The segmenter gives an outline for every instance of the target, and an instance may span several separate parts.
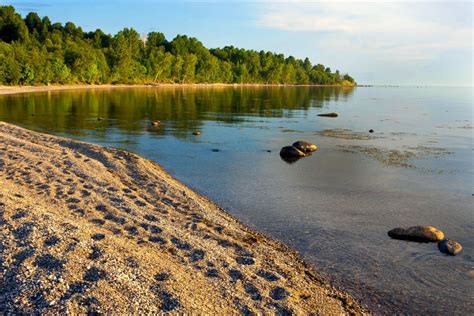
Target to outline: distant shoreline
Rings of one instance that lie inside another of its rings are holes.
[[[256,84],[258,83],[240,84],[212,83],[211,84],[197,83],[196,84],[190,83],[179,84],[162,83],[158,84],[108,84],[92,85],[82,84],[74,85],[26,86],[0,86],[0,95],[16,94],[34,92],[54,91],[71,90],[94,89],[106,89],[129,88],[181,88],[185,87],[194,88],[225,87],[333,87],[352,88],[357,86],[329,85],[303,85],[281,84]]]

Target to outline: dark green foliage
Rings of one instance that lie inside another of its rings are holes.
[[[0,84],[11,85],[31,85],[83,83],[91,84],[118,83],[251,83],[278,84],[354,84],[354,79],[347,74],[340,74],[320,64],[313,66],[308,58],[301,60],[269,52],[240,49],[231,46],[215,49],[208,49],[195,38],[179,35],[169,42],[161,32],[150,32],[144,40],[136,30],[125,28],[114,36],[106,34],[99,29],[93,32],[86,32],[69,21],[64,26],[60,23],[52,24],[48,17],[41,18],[35,13],[29,13],[24,20],[12,6],[0,6]]]
[[[28,42],[28,29],[25,23],[19,14],[17,14],[12,6],[0,6],[0,39],[5,42],[10,43],[15,41]]]

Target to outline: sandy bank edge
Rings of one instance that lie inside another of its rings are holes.
[[[111,84],[89,85],[84,84],[72,85],[62,85],[40,86],[4,86],[0,85],[0,95],[17,94],[23,93],[52,91],[71,90],[98,89],[142,88],[225,88],[232,87],[236,88],[247,87],[258,87],[262,88],[269,87],[331,87],[352,88],[356,86],[328,85],[301,85],[279,84],[227,84],[219,83],[205,84],[201,83],[191,84],[173,84],[161,83],[159,84]]]

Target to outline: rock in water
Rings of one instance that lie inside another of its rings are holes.
[[[318,147],[314,144],[309,143],[304,141],[298,141],[292,144],[292,146],[296,148],[302,152],[305,153],[316,151]]]
[[[318,114],[318,116],[323,117],[329,117],[333,118],[338,117],[338,114],[333,112],[329,113]]]
[[[388,234],[391,238],[403,240],[413,241],[420,242],[436,242],[442,240],[444,237],[444,233],[441,231],[431,226],[413,226],[415,227],[403,228],[396,228],[389,231]]]
[[[280,156],[285,157],[304,157],[305,155],[306,154],[302,151],[301,151],[295,147],[291,146],[286,146],[282,148],[280,152]]]
[[[294,157],[284,156],[280,156],[280,158],[284,161],[289,164],[292,164],[303,158],[304,157]]]
[[[453,240],[448,239],[444,239],[444,240],[438,242],[438,249],[443,253],[449,254],[454,256],[462,251],[462,245],[457,242]]]

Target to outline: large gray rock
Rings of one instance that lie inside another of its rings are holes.
[[[444,237],[444,233],[441,231],[431,226],[412,226],[414,227],[402,228],[396,228],[389,231],[388,234],[391,238],[403,240],[413,241],[420,242],[436,242],[442,240]]]
[[[449,254],[454,256],[462,251],[462,245],[457,242],[453,240],[448,239],[444,239],[444,240],[438,242],[438,249],[443,253]]]
[[[297,141],[291,145],[304,153],[307,153],[312,152],[317,150],[317,146],[315,144],[309,143],[305,141]]]
[[[280,156],[285,157],[304,157],[305,155],[305,153],[293,146],[286,146],[280,149]]]

